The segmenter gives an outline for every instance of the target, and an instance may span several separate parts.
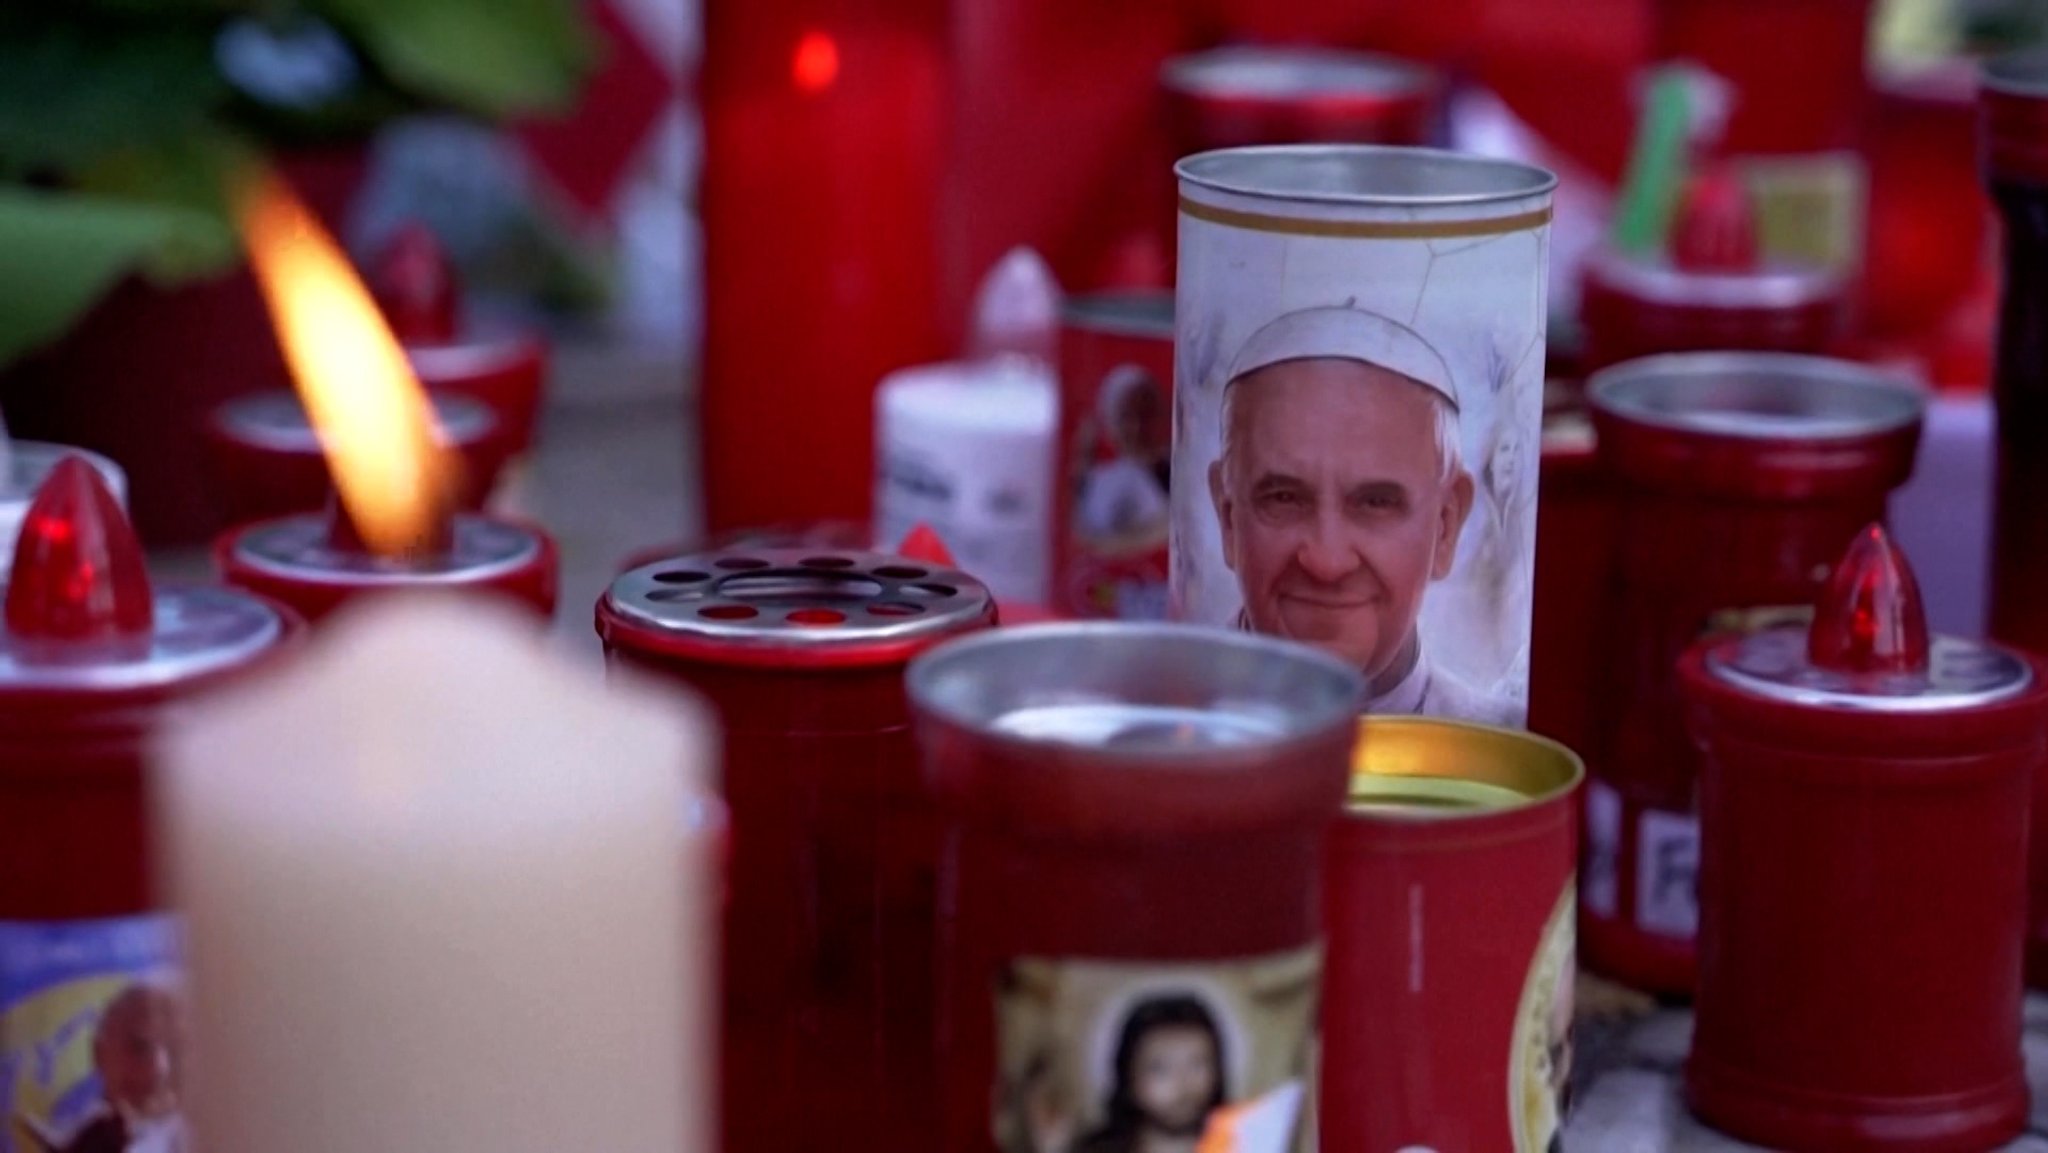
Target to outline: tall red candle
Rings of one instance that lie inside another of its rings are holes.
[[[1923,402],[1912,387],[1848,362],[1777,354],[1692,353],[1630,361],[1595,375],[1589,389],[1603,471],[1614,491],[1616,558],[1604,622],[1594,640],[1601,654],[1587,792],[1580,937],[1588,963],[1611,975],[1662,993],[1687,995],[1693,982],[1698,828],[1695,814],[1696,752],[1684,726],[1674,669],[1677,660],[1702,633],[1742,629],[1809,605],[1844,539],[1884,514],[1888,493],[1911,473]]]
[[[2039,662],[1994,645],[1929,636],[1917,589],[1906,561],[1874,525],[1856,539],[1820,601],[1811,631],[1791,626],[1693,647],[1680,666],[1689,719],[1701,749],[1701,931],[1697,1020],[1685,1081],[1692,1105],[1706,1120],[1736,1135],[1770,1147],[1965,1151],[1990,1148],[2020,1134],[2029,1112],[2020,1043],[2029,797],[2048,748],[2048,685]]]
[[[698,690],[717,709],[725,735],[724,786],[732,827],[731,894],[724,941],[723,1148],[734,1153],[837,1149],[891,1153],[933,1148],[933,942],[939,845],[937,814],[919,778],[904,689],[904,662],[947,637],[992,626],[995,605],[983,585],[948,567],[863,551],[739,548],[660,560],[620,576],[597,606],[598,629],[611,662],[673,677]]]
[[[23,525],[0,631],[0,953],[0,1081],[8,1090],[10,1121],[44,1135],[75,1135],[97,1115],[124,1117],[123,1125],[177,1126],[176,1069],[183,1056],[175,1036],[177,944],[154,881],[146,795],[149,744],[157,725],[194,695],[294,647],[304,628],[292,613],[229,589],[151,589],[134,534],[102,478],[81,457],[69,457],[52,470]],[[82,1026],[107,1047],[123,1046],[147,1061],[127,1060],[120,1084],[103,1083],[106,1064],[51,1063],[38,1055],[75,1044],[100,1049],[72,1031]]]
[[[950,1153],[1022,1148],[1065,1148],[1261,1129],[1280,1148],[1314,1110],[1310,1079],[1319,975],[1321,836],[1343,801],[1363,682],[1355,669],[1306,647],[1224,630],[1105,622],[1006,629],[948,644],[914,661],[908,678],[927,775],[945,815],[948,847],[941,873],[940,1143]],[[1139,1069],[1160,1063],[1178,1068],[1172,1091],[1139,1085]]]

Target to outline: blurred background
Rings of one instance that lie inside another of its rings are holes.
[[[1687,182],[1709,171],[1737,174],[1763,260],[1827,269],[1848,285],[1828,350],[1889,365],[1955,397],[1970,429],[1989,370],[1997,240],[1977,170],[1973,61],[1983,53],[2048,38],[2048,0],[782,0],[195,0],[25,0],[0,11],[0,407],[15,435],[97,448],[127,468],[132,512],[166,566],[205,570],[197,548],[237,514],[206,454],[207,422],[231,398],[287,386],[285,370],[222,197],[222,174],[258,156],[276,167],[340,237],[388,303],[424,275],[452,279],[457,320],[444,324],[399,300],[393,322],[414,343],[503,350],[512,333],[545,348],[539,424],[512,449],[489,499],[546,520],[564,539],[567,603],[582,604],[630,551],[765,525],[866,522],[873,510],[873,392],[886,373],[975,348],[977,290],[1006,251],[1035,249],[1063,293],[1171,285],[1174,155],[1232,135],[1321,130],[1228,122],[1230,85],[1304,84],[1300,75],[1227,74],[1222,92],[1163,81],[1169,60],[1228,45],[1360,50],[1419,65],[1430,77],[1422,121],[1328,128],[1364,138],[1406,138],[1538,161],[1562,174],[1553,268],[1553,375],[1569,380],[1586,350],[1581,291],[1587,258],[1605,247],[1658,256],[1682,221]],[[1982,615],[1979,601],[1935,594],[1947,612]],[[1912,493],[1898,512],[1910,540]]]

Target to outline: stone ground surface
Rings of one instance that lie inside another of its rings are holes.
[[[679,357],[628,349],[572,346],[562,350],[537,453],[505,501],[549,526],[562,546],[563,583],[555,634],[564,649],[594,663],[600,651],[592,629],[591,608],[624,557],[645,546],[687,539],[697,526],[694,429],[687,418],[686,372]],[[1721,1135],[1693,1118],[1681,1101],[1679,1077],[1691,1033],[1691,1015],[1590,977],[1581,979],[1573,1111],[1564,1138],[1568,1153],[1736,1153],[1757,1148]],[[2029,998],[2025,1047],[2035,1099],[2030,1133],[2005,1148],[2012,1153],[2048,1153],[2048,995]],[[203,550],[188,550],[154,557],[159,572],[187,580],[209,576]]]
[[[1680,1075],[1693,1027],[1688,1010],[1661,1006],[1592,977],[1582,976],[1579,993],[1582,1010],[1576,1044],[1574,1101],[1563,1144],[1569,1153],[1739,1153],[1759,1148],[1722,1135],[1690,1115],[1681,1098]],[[2023,1041],[2034,1102],[2028,1133],[2003,1148],[2009,1153],[2048,1153],[2048,995],[2029,996]]]

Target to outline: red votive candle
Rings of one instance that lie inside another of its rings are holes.
[[[229,401],[214,409],[206,428],[220,506],[234,524],[322,508],[334,487],[319,437],[296,394],[279,391],[249,394]],[[480,508],[488,498],[513,448],[508,431],[489,405],[460,396],[430,394],[439,435],[463,463],[459,502],[466,508]]]
[[[837,1149],[883,1153],[939,1148],[933,1134],[936,1075],[932,1052],[938,816],[919,777],[904,687],[905,662],[940,640],[993,625],[995,604],[979,581],[946,566],[864,551],[745,548],[673,557],[619,576],[597,606],[597,627],[611,662],[672,677],[697,690],[716,707],[725,736],[724,791],[731,820],[730,901],[724,940],[723,1148],[731,1153]]]
[[[1810,606],[1844,539],[1884,515],[1888,493],[1910,475],[1924,403],[1914,388],[1855,364],[1829,359],[1765,353],[1686,353],[1630,361],[1596,374],[1588,386],[1602,467],[1614,495],[1615,566],[1596,643],[1601,654],[1589,762],[1580,939],[1592,967],[1660,994],[1683,995],[1692,991],[1697,907],[1696,751],[1685,729],[1675,673],[1676,661],[1702,633],[1743,630]]]
[[[394,335],[402,341],[412,368],[422,384],[437,397],[460,396],[487,406],[498,417],[507,452],[515,457],[527,453],[535,436],[548,363],[548,348],[541,340],[527,333],[486,331],[461,324],[461,287],[450,260],[434,235],[422,226],[410,225],[397,232],[369,273],[370,288]]]
[[[1443,84],[1436,72],[1425,65],[1385,55],[1315,47],[1275,45],[1227,47],[1174,58],[1160,72],[1178,155],[1242,146],[1309,143],[1428,144],[1434,139]]]
[[[1331,831],[1326,859],[1328,966],[1324,999],[1320,1148],[1331,1153],[1374,1153],[1402,1149],[1546,1151],[1560,1132],[1570,1071],[1575,960],[1573,904],[1580,760],[1562,745],[1525,733],[1425,718],[1371,717],[1363,721],[1347,810]]]
[[[199,691],[244,673],[293,646],[305,629],[288,611],[238,592],[218,588],[151,589],[135,536],[103,478],[76,455],[59,463],[41,487],[21,530],[0,631],[0,918],[0,1063],[13,1072],[9,1123],[56,1139],[76,1135],[99,1114],[177,1125],[176,1075],[184,1054],[162,1024],[175,1019],[176,934],[154,884],[145,781],[150,741],[159,723]],[[90,1060],[38,1065],[33,1053],[93,1051],[95,1041],[145,1058],[121,1060],[140,1082],[103,1086]]]
[[[1710,170],[1690,184],[1674,225],[1670,254],[1644,257],[1601,248],[1589,256],[1583,276],[1581,311],[1585,337],[1584,365],[1588,372],[1633,358],[1668,352],[1733,350],[1825,353],[1839,337],[1845,320],[1846,278],[1820,267],[1766,260],[1760,253],[1753,203],[1733,171],[1725,166]]]
[[[283,602],[314,623],[357,597],[404,590],[455,590],[505,598],[545,618],[553,615],[559,584],[559,554],[553,538],[536,525],[475,513],[455,513],[420,549],[395,557],[380,556],[365,547],[338,507],[325,512],[304,513],[256,522],[227,531],[214,544],[215,566],[223,582]]]
[[[1811,630],[1792,626],[1696,645],[1680,666],[1691,726],[1701,748],[1700,962],[1696,1025],[1685,1081],[1692,1107],[1710,1123],[1750,1142],[1785,1149],[1981,1150],[2019,1135],[2029,1113],[2021,1043],[2029,798],[2048,740],[2048,686],[2039,663],[1995,645],[1929,635],[1916,584],[1902,556],[1876,525],[1859,535],[1820,600]]]
[[[1009,628],[948,644],[914,661],[908,679],[929,781],[945,814],[948,846],[941,873],[940,1144],[948,1153],[1027,1148],[1141,1148],[1159,1138],[1247,1141],[1239,1147],[1289,1148],[1314,1111],[1312,1070],[1320,973],[1322,836],[1343,803],[1364,684],[1358,671],[1310,648],[1259,636],[1171,625],[1106,622]],[[1177,1068],[1172,1093],[1150,1085],[1150,1068]]]

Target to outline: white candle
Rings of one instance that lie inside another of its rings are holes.
[[[1028,359],[1006,358],[993,361],[940,363],[901,370],[883,379],[876,394],[876,535],[883,548],[895,548],[917,524],[928,525],[940,536],[962,569],[986,583],[1000,601],[1045,604],[1048,592],[1054,437],[1058,420],[1057,386],[1048,368]]]
[[[171,895],[184,920],[191,979],[193,1060],[185,1095],[194,1148],[205,1153],[381,1153],[402,1150],[545,1153],[587,1148],[636,1153],[694,1153],[710,1146],[708,963],[713,954],[712,855],[703,787],[715,754],[711,724],[696,703],[632,683],[605,686],[543,653],[528,624],[486,605],[400,599],[371,605],[335,624],[303,659],[205,706],[165,738],[160,812]]]

